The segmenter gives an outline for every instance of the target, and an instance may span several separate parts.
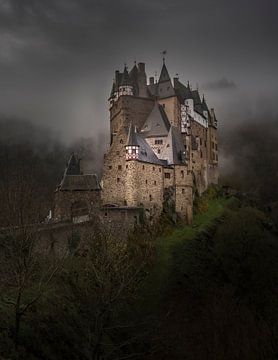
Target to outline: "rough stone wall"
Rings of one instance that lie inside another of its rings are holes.
[[[166,113],[171,124],[179,128],[180,130],[181,122],[181,117],[180,104],[178,98],[175,96],[171,97],[162,99],[159,99],[159,103],[163,106]]]
[[[90,191],[55,191],[55,200],[54,217],[55,221],[72,221],[72,206],[77,202],[83,201],[87,205],[89,213],[93,212],[97,208],[99,208],[100,204],[100,190],[94,190]]]
[[[153,100],[149,98],[143,98],[132,96],[121,96],[113,105],[110,110],[110,120],[111,122],[110,127],[111,131],[111,135],[118,132],[122,126],[128,126],[131,122],[140,129],[141,129],[147,118],[153,108],[154,104]]]
[[[164,178],[164,188],[168,188],[174,186],[175,182],[175,178],[174,169],[169,167],[170,168],[163,168]],[[166,175],[169,174],[168,176]]]
[[[162,166],[131,160],[133,161],[127,161],[128,170],[127,168],[126,195],[127,206],[139,206],[143,207],[149,211],[151,215],[156,215],[161,213],[163,205],[163,175]]]
[[[217,129],[211,126],[209,126],[207,134],[208,154],[208,183],[211,184],[217,184],[218,182],[219,175],[218,164],[218,152],[217,133]]]
[[[198,193],[200,194],[205,191],[208,185],[208,177],[207,173],[208,161],[208,148],[207,129],[192,119],[190,123],[191,130],[191,134],[197,138],[198,138],[198,150],[191,150],[192,164],[192,170],[194,173],[195,180],[195,184],[197,188]]]
[[[174,167],[175,177],[175,191],[176,189],[175,208],[176,212],[180,217],[180,218],[184,220],[188,223],[192,223],[193,215],[193,183],[192,172],[187,170],[187,167],[182,165],[177,165]]]
[[[122,206],[126,205],[125,201],[126,181],[127,174],[126,151],[125,146],[127,139],[127,129],[121,128],[117,135],[115,140],[104,157],[103,173],[102,180],[102,186],[101,199],[103,205],[110,203],[114,203]]]
[[[134,226],[140,223],[140,217],[141,209],[137,208],[132,209],[126,208],[99,208],[94,214],[90,221],[78,224],[75,224],[67,222],[62,222],[43,225],[38,229],[35,229],[39,232],[40,240],[40,250],[46,254],[54,254],[63,256],[69,251],[69,244],[72,237],[78,237],[82,242],[82,237],[90,234],[93,228],[97,225],[101,227],[108,236],[113,236],[120,240],[126,240],[129,234],[134,230]]]

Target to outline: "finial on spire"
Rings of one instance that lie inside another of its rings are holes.
[[[163,57],[162,61],[163,59],[163,65],[165,65],[165,56],[167,52],[167,50],[165,50],[161,52],[161,54]]]

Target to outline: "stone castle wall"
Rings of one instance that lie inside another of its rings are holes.
[[[101,199],[101,190],[93,190],[91,191],[55,191],[55,198],[54,217],[55,221],[71,221],[74,216],[78,215],[78,208],[81,210],[87,208],[87,213],[91,213],[96,209],[100,207]]]

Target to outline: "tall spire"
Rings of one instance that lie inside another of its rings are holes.
[[[163,64],[158,83],[169,81],[171,81],[167,68],[165,64],[165,60],[163,57]]]

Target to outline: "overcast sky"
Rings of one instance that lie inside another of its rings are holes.
[[[190,81],[194,87],[197,83],[201,93],[205,92],[210,107],[214,107],[221,127],[242,120],[253,112],[264,112],[277,113],[278,87],[278,19],[278,0],[112,0],[0,0],[0,114],[30,119],[35,122],[45,124],[60,132],[65,140],[80,136],[91,136],[108,129],[108,106],[107,99],[110,92],[114,70],[123,68],[125,62],[131,67],[135,60],[145,62],[148,76],[160,71],[162,63],[161,52],[167,50],[166,63],[172,76],[178,73],[181,81]]]

